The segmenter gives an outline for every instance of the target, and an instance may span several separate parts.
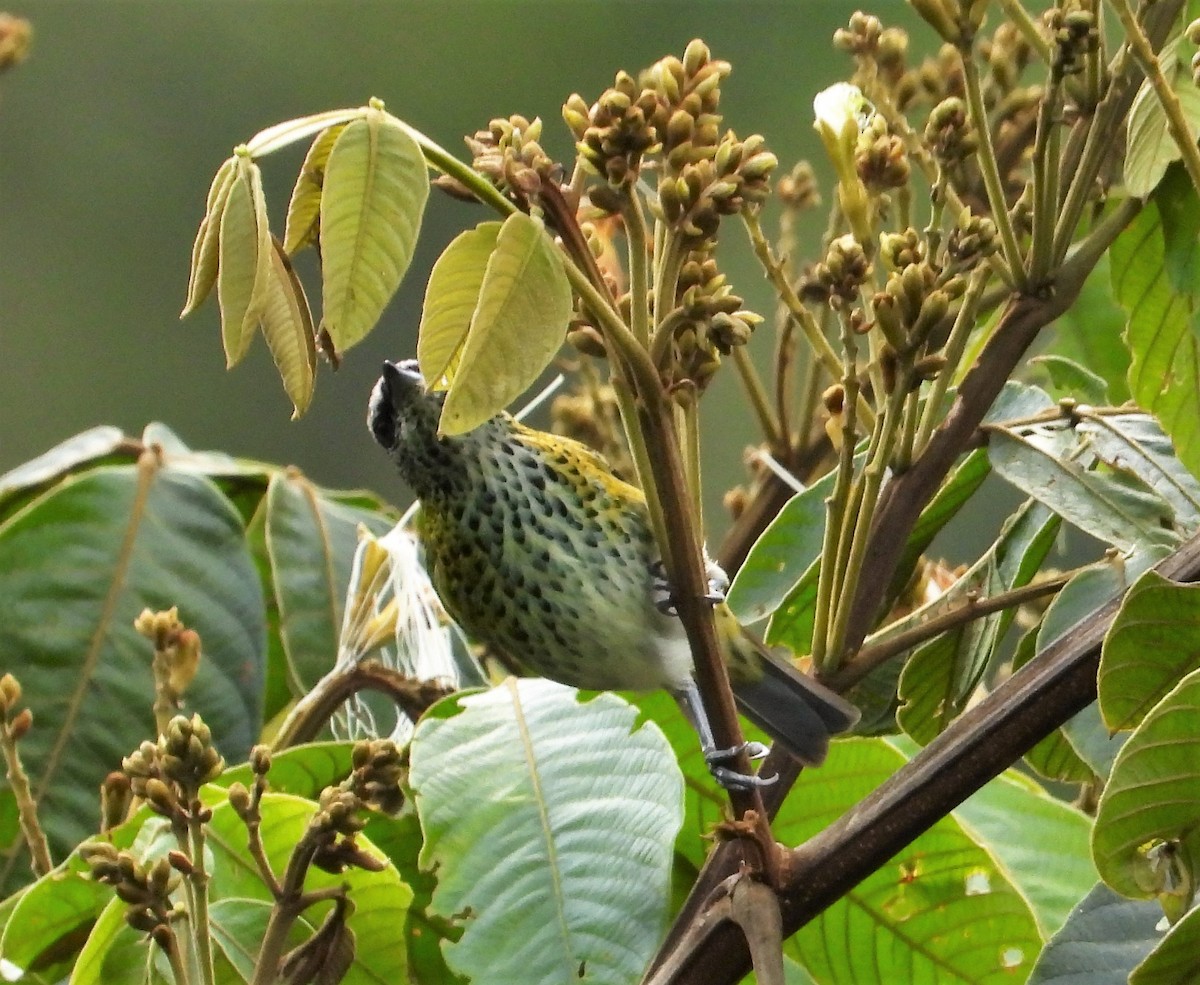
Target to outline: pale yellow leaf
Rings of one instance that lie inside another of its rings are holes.
[[[376,323],[410,263],[428,192],[428,172],[420,147],[402,125],[380,109],[374,107],[345,126],[335,142],[327,162],[320,210],[323,286],[323,316],[321,324],[339,353],[360,341]]]
[[[193,245],[187,297],[179,318],[184,317],[201,304],[212,290],[217,278],[219,237],[221,218],[236,172],[236,159],[231,157],[224,162],[218,170],[210,187],[206,203],[206,210]]]
[[[235,366],[245,355],[253,338],[270,274],[270,236],[260,170],[245,153],[238,153],[237,170],[222,217],[219,238],[218,294],[222,318],[222,338],[229,368]]]
[[[452,380],[478,302],[488,261],[495,247],[501,227],[501,222],[485,222],[457,236],[434,264],[427,285],[418,337],[417,354],[422,374],[432,387],[438,387],[443,379]]]
[[[311,400],[315,379],[316,358],[314,325],[307,299],[288,258],[277,239],[271,237],[269,255],[269,274],[266,292],[260,315],[262,329],[287,393],[295,408],[293,419],[303,415]]]
[[[486,268],[478,302],[456,374],[443,408],[439,429],[446,434],[464,434],[501,411],[535,381],[560,349],[572,308],[572,295],[559,252],[540,222],[521,212],[506,218]]]
[[[367,112],[366,106],[328,111],[283,122],[264,129],[251,138],[246,147],[252,157],[259,158],[312,135],[328,127],[343,123]]]
[[[315,138],[307,153],[292,193],[287,214],[283,247],[289,256],[294,256],[297,252],[319,238],[320,203],[326,164],[334,143],[344,128],[344,123],[324,130]]]

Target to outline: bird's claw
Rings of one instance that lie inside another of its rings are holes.
[[[665,567],[661,559],[656,559],[651,564],[653,602],[657,610],[665,615],[672,616],[677,615],[677,608],[671,587],[667,578]],[[717,605],[725,601],[726,593],[730,583],[727,574],[716,562],[706,558],[706,573],[708,580],[708,593],[702,597],[711,605]]]
[[[751,774],[743,774],[719,764],[732,759],[742,752],[746,753],[751,760],[761,759],[767,755],[769,748],[763,744],[755,741],[747,741],[738,746],[721,749],[711,749],[705,752],[705,760],[710,772],[720,785],[727,790],[743,791],[773,785],[778,779],[777,773],[767,777]]]

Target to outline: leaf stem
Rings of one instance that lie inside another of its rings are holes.
[[[968,44],[964,42],[960,56],[970,115],[978,137],[978,162],[995,223],[999,231],[1005,260],[1018,289],[1024,291],[1028,284],[1020,251],[1008,208],[999,171],[987,112],[983,98],[978,67]]]

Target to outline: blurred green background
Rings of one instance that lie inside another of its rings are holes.
[[[34,41],[30,60],[0,80],[0,421],[0,472],[91,425],[111,422],[136,435],[148,420],[164,420],[190,445],[296,465],[320,483],[338,487],[367,486],[400,503],[406,496],[364,428],[365,403],[382,359],[412,355],[425,277],[437,254],[460,229],[490,215],[436,193],[431,199],[414,265],[376,332],[350,352],[337,374],[322,364],[313,406],[297,423],[261,339],[235,372],[225,373],[215,299],[180,324],[191,244],[212,174],[234,145],[276,121],[381,97],[391,111],[451,149],[465,153],[460,136],[512,111],[546,120],[546,147],[565,160],[571,147],[558,110],[566,96],[577,90],[590,103],[621,68],[635,72],[699,36],[735,68],[723,91],[727,125],[742,133],[763,132],[784,166],[819,152],[811,124],[811,96],[850,71],[850,58],[832,50],[831,35],[859,4],[834,0],[795,0],[791,3],[511,2],[178,2],[174,0],[14,2],[7,10],[33,21]],[[705,454],[712,502],[741,475],[741,449],[756,436],[732,374],[723,374],[706,402]],[[732,221],[723,253],[736,288],[755,309],[770,315],[771,296]],[[273,223],[278,232],[303,151],[300,147],[262,160]],[[911,25],[911,14],[900,0],[869,5],[888,24]],[[768,321],[753,345],[766,359],[773,332]],[[313,263],[300,265],[316,301]]]

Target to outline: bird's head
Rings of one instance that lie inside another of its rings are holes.
[[[465,465],[463,439],[438,436],[438,423],[446,393],[433,391],[427,387],[415,359],[396,362],[384,361],[381,376],[372,391],[368,409],[368,425],[377,443],[385,449],[396,464],[403,478],[423,501],[459,477]]]

